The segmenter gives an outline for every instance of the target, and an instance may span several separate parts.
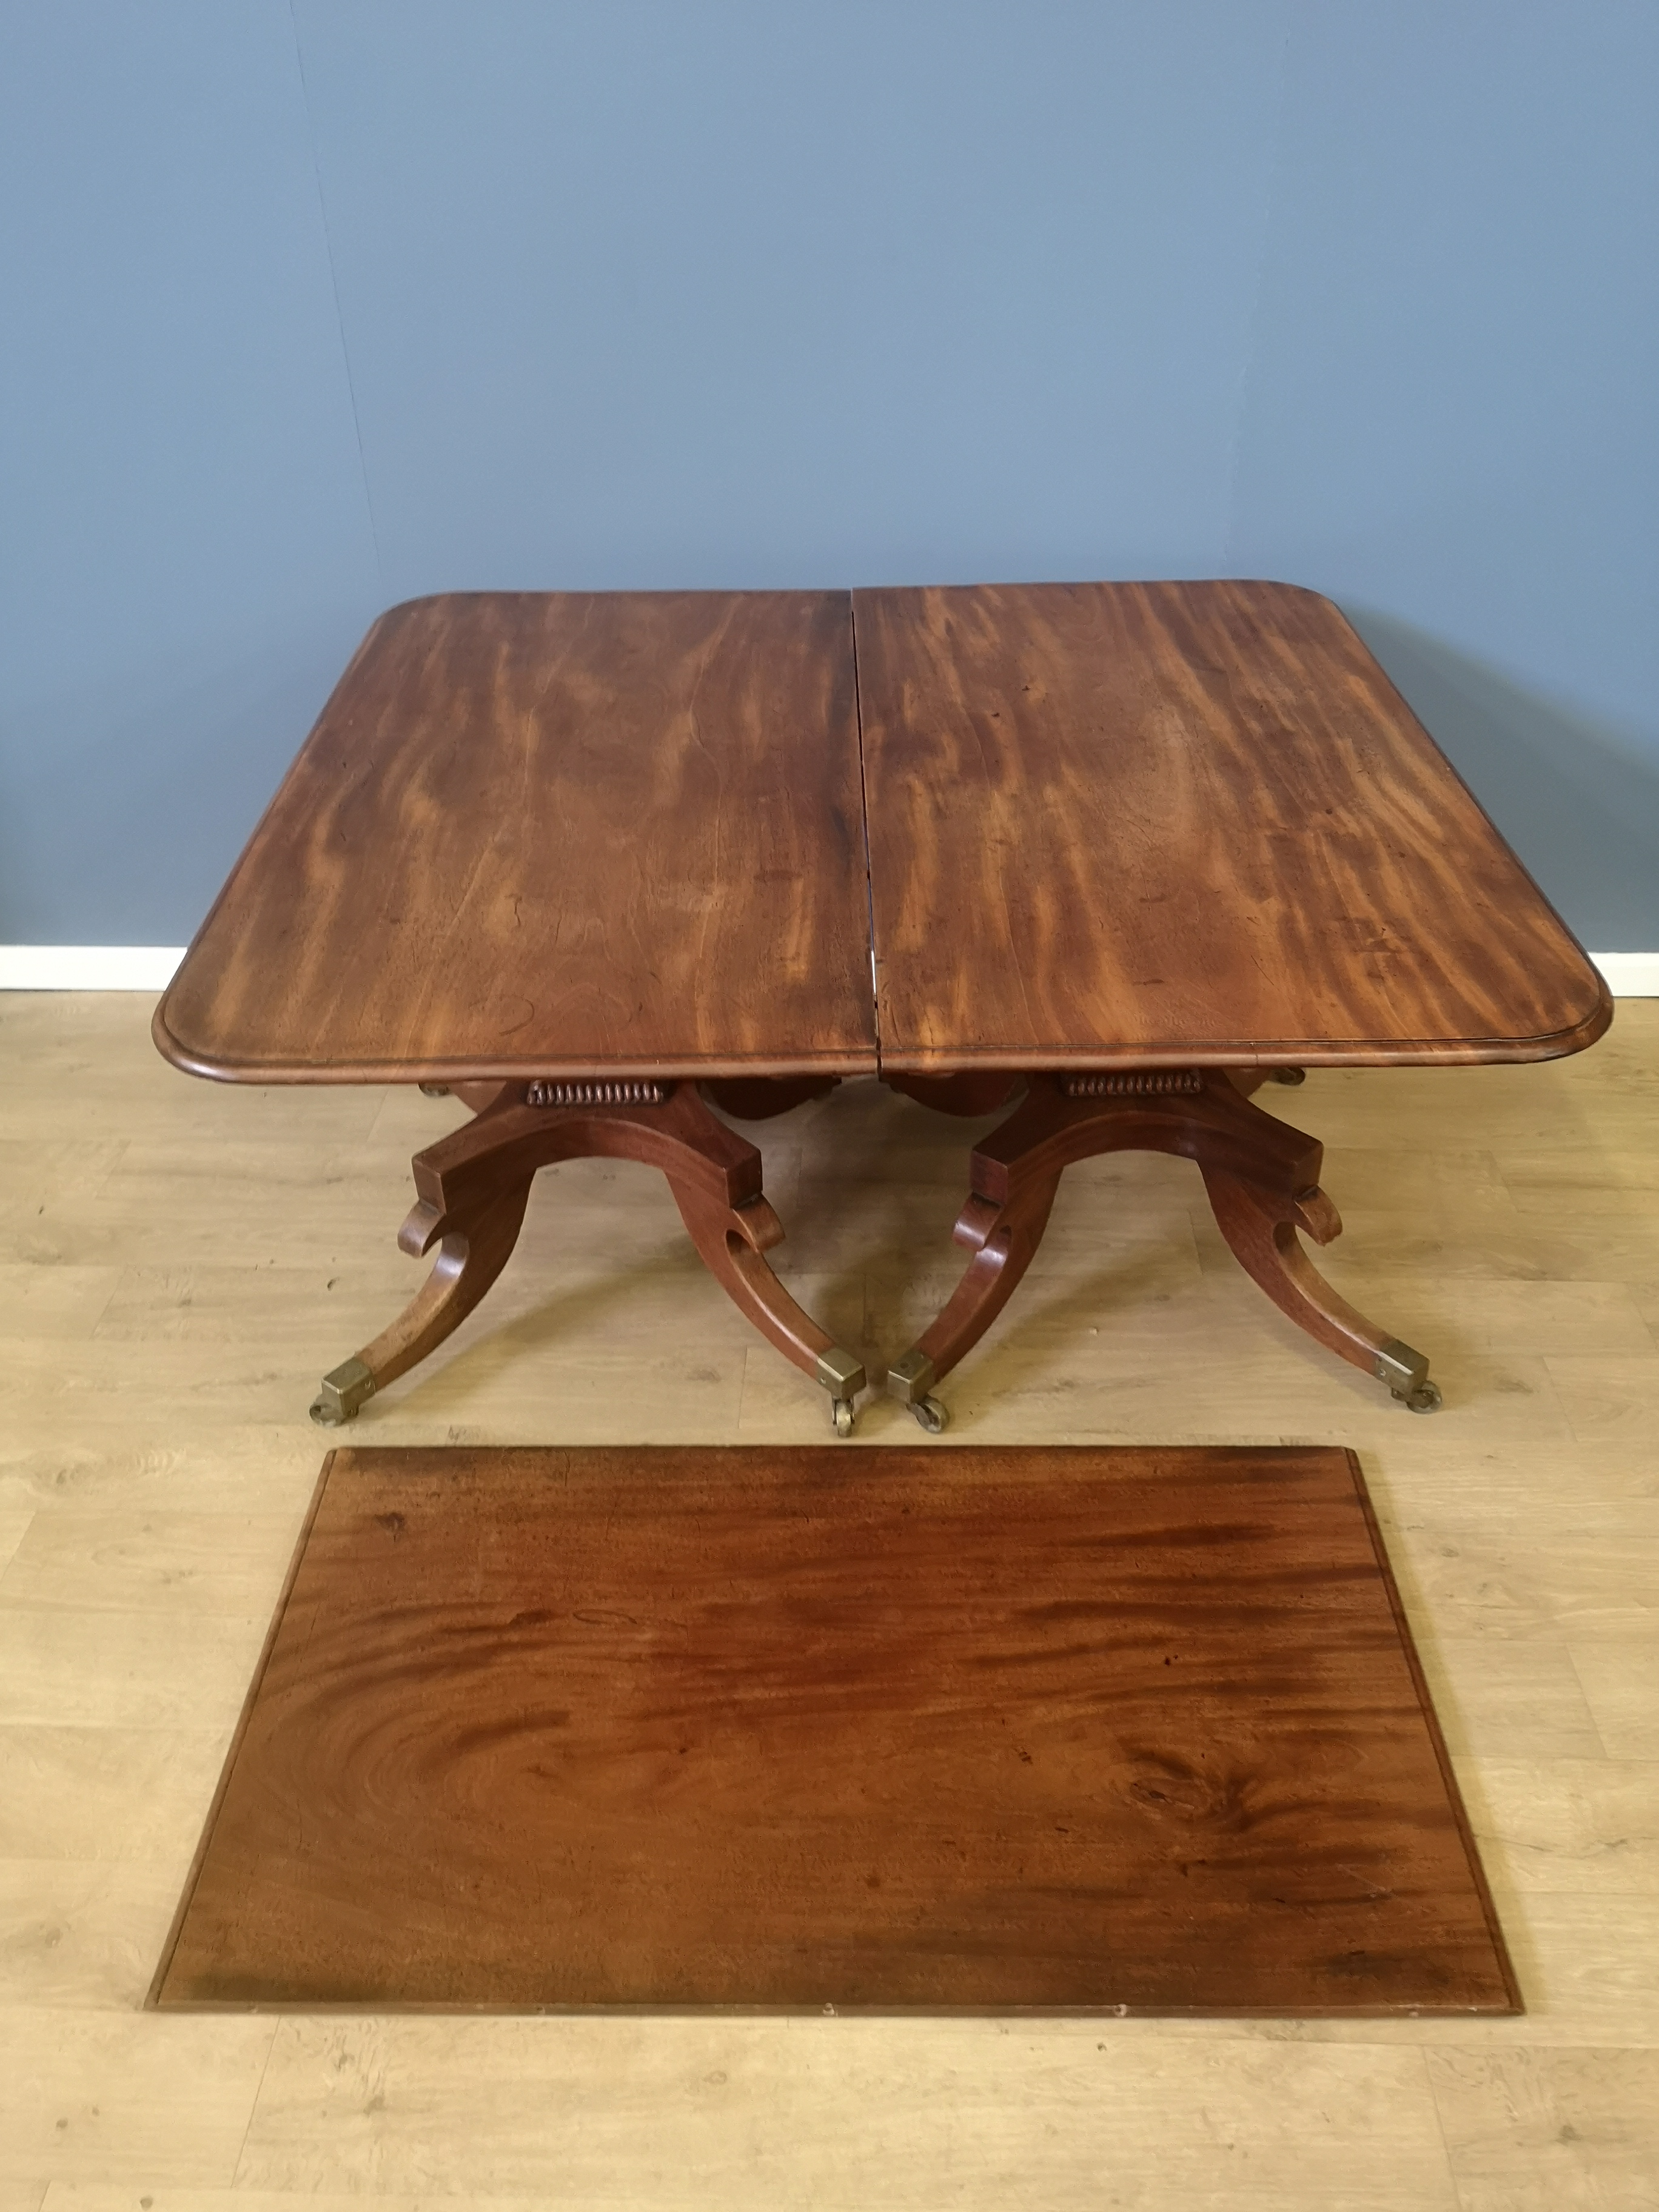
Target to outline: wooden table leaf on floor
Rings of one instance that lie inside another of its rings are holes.
[[[750,1322],[828,1393],[837,1433],[848,1434],[866,1370],[798,1304],[765,1258],[785,1233],[763,1189],[761,1152],[728,1125],[782,1113],[854,1075],[876,1075],[927,1109],[1008,1117],[972,1151],[957,1240],[972,1255],[952,1297],[885,1378],[928,1431],[945,1425],[936,1385],[984,1334],[1031,1261],[1067,1164],[1114,1149],[1164,1150],[1197,1163],[1221,1232],[1247,1272],[1305,1331],[1424,1412],[1440,1402],[1424,1355],[1350,1307],[1316,1272],[1300,1238],[1328,1243],[1341,1221],[1320,1183],[1322,1146],[1251,1103],[1259,1085],[1317,1066],[1413,1066],[1547,1060],[1592,1044],[1612,1017],[1602,980],[1336,607],[1315,592],[1265,582],[982,586],[848,592],[446,594],[394,607],[370,629],[157,1007],[156,1043],[190,1073],[248,1083],[404,1083],[453,1091],[475,1118],[416,1156],[403,1249],[436,1256],[421,1291],[382,1334],[325,1377],[313,1414],[337,1424],[428,1354],[481,1300],[511,1255],[539,1167],[594,1154],[659,1166],[704,1261]]]

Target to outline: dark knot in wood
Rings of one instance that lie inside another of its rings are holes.
[[[581,1080],[562,1081],[538,1079],[529,1082],[526,1095],[526,1104],[537,1108],[659,1105],[665,1102],[672,1085],[648,1079]]]
[[[1066,1097],[1079,1099],[1107,1097],[1182,1094],[1196,1094],[1205,1087],[1203,1073],[1195,1068],[1073,1075],[1063,1078],[1062,1089]]]

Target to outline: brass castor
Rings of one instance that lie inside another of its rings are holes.
[[[854,1424],[856,1395],[866,1384],[866,1370],[857,1357],[834,1345],[817,1355],[817,1380],[831,1395],[830,1417],[836,1437],[845,1438],[851,1435]]]
[[[1399,1340],[1390,1340],[1376,1353],[1373,1370],[1376,1376],[1389,1386],[1394,1398],[1416,1413],[1430,1413],[1438,1409],[1443,1402],[1439,1389],[1428,1379],[1428,1358]]]
[[[310,1419],[319,1425],[337,1426],[356,1417],[360,1407],[376,1391],[375,1377],[360,1358],[353,1358],[324,1376],[319,1393],[309,1407]]]
[[[1435,1383],[1425,1379],[1410,1391],[1396,1390],[1392,1394],[1396,1400],[1405,1404],[1409,1411],[1420,1414],[1431,1413],[1439,1409],[1443,1403],[1442,1393]]]
[[[949,1415],[942,1403],[928,1394],[937,1375],[933,1361],[918,1349],[913,1349],[890,1369],[887,1379],[889,1393],[907,1406],[920,1426],[928,1433],[937,1435],[945,1427]]]

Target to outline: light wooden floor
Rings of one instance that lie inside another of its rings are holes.
[[[1286,1325],[1230,1261],[1184,1164],[1122,1157],[1069,1171],[1041,1258],[998,1330],[947,1385],[954,1440],[1300,1440],[1352,1443],[1372,1484],[1526,1990],[1525,2019],[1482,2023],[161,2017],[138,2010],[325,1445],[305,1413],[317,1376],[377,1328],[419,1276],[392,1242],[407,1201],[406,1155],[459,1116],[415,1093],[236,1091],[185,1079],[155,1057],[138,998],[9,995],[0,1016],[0,2212],[455,2203],[571,2207],[1133,2208],[1135,2211],[1634,2212],[1659,2197],[1659,1003],[1624,1002],[1613,1036],[1582,1059],[1547,1068],[1323,1074],[1263,1101],[1327,1140],[1327,1184],[1348,1222],[1328,1271],[1357,1303],[1432,1353],[1446,1410],[1419,1419]],[[509,1274],[450,1348],[362,1417],[364,1442],[828,1439],[824,1399],[753,1337],[698,1268],[661,1182],[645,1169],[581,1163],[545,1173]],[[969,1125],[945,1121],[863,1083],[760,1132],[805,1300],[846,1340],[896,1352],[945,1289]],[[902,1410],[879,1402],[860,1417],[869,1447],[919,1438]]]

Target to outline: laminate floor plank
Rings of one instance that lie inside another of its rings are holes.
[[[175,1906],[179,1870],[174,1863],[16,1857],[0,1861],[0,2002],[63,2010],[132,2009],[142,2002]]]
[[[1659,2110],[1659,2051],[1606,2049],[1554,2052],[1529,2050],[1469,2055],[1439,2048],[1428,2054],[1431,2082],[1458,2180],[1462,2212],[1646,2212],[1654,2202],[1654,2113]]]
[[[1571,2039],[1589,2045],[1613,2041],[1624,2047],[1659,2050],[1659,1899],[1649,1893],[1622,1893],[1612,1911],[1607,1893],[1535,1893],[1529,1899],[1526,1917],[1529,1942],[1539,1969],[1536,1984],[1543,2002],[1560,2021],[1572,2023],[1577,2033],[1571,2038],[1546,2035],[1516,2039],[1550,2045]]]
[[[406,2020],[282,2022],[236,2178],[243,2187],[303,2189],[331,2177],[389,2191],[465,2190],[470,2174],[489,2173],[493,2187],[574,2206],[601,2203],[769,2208],[785,2200],[840,2212],[957,2202],[1096,2208],[1106,2174],[1121,2205],[1152,2209],[1319,2204],[1352,2212],[1456,2212],[1456,2199],[1419,2051],[1224,2039],[1169,2042],[1073,2022],[1063,2034],[1028,2031],[1022,2023],[936,2023],[921,2038],[903,2021],[686,2021],[663,2037],[647,2021],[474,2022],[471,2078],[458,2080],[443,2023]],[[1316,2141],[1295,2115],[1321,2113]]]
[[[0,1723],[188,1729],[217,1725],[240,1705],[240,1692],[259,1650],[265,1623],[261,1618],[27,1607],[0,1602]]]
[[[1414,1498],[1437,1510],[1474,1516],[1504,1516],[1522,1524],[1534,1507],[1549,1510],[1562,1504],[1564,1459],[1559,1443],[1537,1438],[1507,1445],[1502,1451],[1454,1452],[1459,1482],[1455,1495],[1445,1490],[1449,1467],[1427,1446],[1410,1466],[1397,1463],[1390,1468],[1389,1494],[1403,1506]],[[1607,1523],[1611,1532],[1629,1525],[1623,1516],[1659,1498],[1659,1459],[1619,1444],[1574,1443],[1569,1462],[1574,1478],[1574,1496],[1582,1501],[1581,1525],[1597,1528]]]
[[[281,1423],[208,1423],[169,1442],[161,1423],[149,1427],[106,1406],[82,1408],[72,1431],[64,1420],[20,1402],[12,1413],[0,1445],[0,1510],[28,1513],[47,1505],[80,1511],[119,1510],[135,1515],[188,1508],[206,1513],[302,1511],[315,1465],[315,1434],[310,1425],[298,1431],[290,1418]],[[166,1399],[176,1379],[159,1358],[154,1385],[158,1401]]]
[[[1566,1207],[1559,1218],[1540,1218],[1512,1213],[1498,1219],[1490,1210],[1438,1208],[1431,1217],[1391,1208],[1370,1209],[1342,1205],[1345,1237],[1323,1255],[1334,1268],[1364,1267],[1380,1272],[1420,1273],[1446,1281],[1549,1281],[1559,1285],[1581,1280],[1620,1281],[1638,1292],[1659,1280],[1659,1223],[1603,1218],[1581,1224]]]
[[[1386,1269],[1369,1264],[1357,1249],[1323,1259],[1321,1272],[1362,1309],[1408,1310],[1424,1317],[1416,1326],[1438,1340],[1451,1331],[1466,1345],[1482,1352],[1522,1352],[1549,1356],[1656,1356],[1653,1332],[1633,1286],[1617,1281],[1492,1279],[1472,1297],[1466,1276],[1449,1280],[1427,1270]]]
[[[1553,1382],[1576,1439],[1586,1443],[1607,1440],[1650,1452],[1659,1444],[1659,1353],[1562,1353],[1553,1354],[1547,1362]]]
[[[1638,1632],[1624,1628],[1606,1638],[1579,1630],[1570,1637],[1570,1656],[1609,1758],[1623,1760],[1659,1760],[1659,1624]]]
[[[32,1510],[0,1510],[0,1575],[3,1574],[4,1568],[19,1547],[33,1517]]]
[[[1538,1629],[1523,1639],[1446,1632],[1437,1628],[1419,1647],[1437,1714],[1454,1758],[1504,1758],[1531,1754],[1576,1759],[1603,1756],[1607,1749],[1566,1638],[1558,1632]],[[1408,1573],[1401,1578],[1408,1608],[1416,1595]]]
[[[545,2197],[507,2197],[470,2188],[462,2192],[405,2194],[251,2189],[197,2189],[163,2185],[144,2191],[122,2185],[53,2182],[46,2194],[46,2212],[361,2212],[369,2204],[378,2212],[457,2212],[463,2204],[466,2212],[544,2212]],[[0,2212],[11,2212],[10,2201],[0,2191]]]
[[[0,2179],[108,2179],[112,2172],[136,2181],[228,2186],[234,2178],[274,2038],[275,2022],[262,2020],[166,2021],[123,2008],[46,2009],[37,2004],[0,2002]]]
[[[114,1295],[122,1272],[115,1267],[42,1267],[35,1263],[0,1263],[0,1334],[79,1337],[90,1334]]]
[[[199,1620],[218,1613],[241,1620],[256,1612],[280,1580],[299,1530],[299,1516],[290,1512],[262,1516],[162,1509],[140,1516],[129,1509],[113,1513],[59,1511],[38,1515],[0,1577],[0,1604],[28,1608],[57,1607],[141,1613],[153,1611]]]
[[[0,1218],[19,1226],[54,1201],[74,1196],[96,1197],[119,1161],[129,1140],[125,1137],[76,1143],[63,1138],[64,1114],[61,1101],[52,1115],[42,1114],[43,1133],[38,1137],[25,1133],[26,1115],[15,1112],[8,1101],[3,1123],[6,1134],[0,1141]]]
[[[33,1723],[0,1725],[0,1863],[61,1858],[76,1861],[160,1860],[170,1868],[187,1863],[202,1807],[210,1799],[235,1721],[232,1712],[219,1727],[191,1730]]]

